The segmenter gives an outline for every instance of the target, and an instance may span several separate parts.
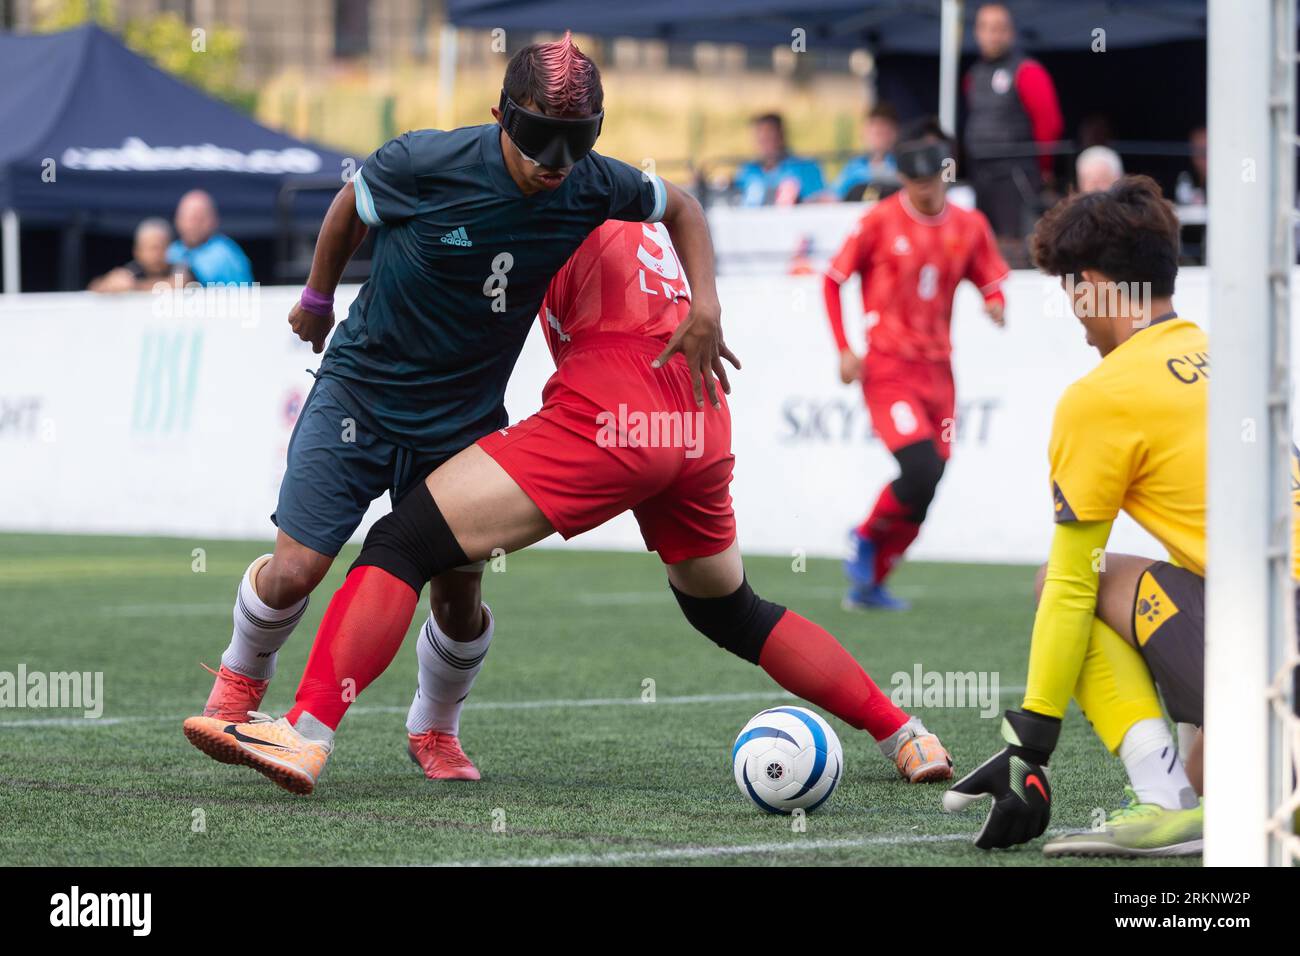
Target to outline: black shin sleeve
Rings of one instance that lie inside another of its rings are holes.
[[[893,453],[900,466],[900,475],[892,484],[895,496],[910,512],[909,519],[917,523],[924,520],[945,468],[945,463],[932,440],[927,439],[902,447]]]
[[[435,575],[467,563],[468,558],[454,536],[426,486],[421,482],[405,496],[391,513],[379,520],[368,532],[360,554],[350,570],[363,566],[374,566],[384,569],[412,587],[418,594],[429,579]]]
[[[748,584],[747,580],[743,580],[741,586],[730,595],[714,598],[698,598],[685,594],[670,584],[671,589],[689,623],[712,641],[721,647],[756,665],[766,639],[785,612],[787,608],[759,598]]]

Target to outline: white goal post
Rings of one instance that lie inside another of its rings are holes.
[[[1209,421],[1206,676],[1205,865],[1281,865],[1294,857],[1292,771],[1296,738],[1290,673],[1296,658],[1290,570],[1290,280],[1294,261],[1295,163],[1296,0],[1208,0],[1208,89],[1210,333],[1211,368]]]

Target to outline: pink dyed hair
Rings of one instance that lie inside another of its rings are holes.
[[[561,40],[530,45],[522,49],[512,57],[506,71],[504,85],[507,94],[520,105],[531,102],[534,109],[552,116],[585,116],[600,112],[603,107],[603,90],[599,71],[594,62],[581,51],[573,41],[571,33],[567,31]]]

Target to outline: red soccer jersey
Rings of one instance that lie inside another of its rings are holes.
[[[953,296],[961,280],[970,278],[987,300],[996,294],[1009,269],[1000,254],[986,218],[981,213],[947,203],[939,215],[927,216],[913,208],[902,191],[876,204],[863,215],[828,268],[827,275],[838,284],[856,272],[861,276],[864,313],[867,317],[870,351],[906,359],[947,360],[951,352],[950,327]]]
[[[557,366],[563,359],[570,341],[591,332],[629,333],[667,339],[689,312],[690,294],[686,276],[663,223],[622,222],[610,219],[591,233],[550,282],[540,313],[543,329]]]

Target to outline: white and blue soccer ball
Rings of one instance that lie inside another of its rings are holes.
[[[843,750],[835,732],[821,716],[803,707],[782,706],[759,712],[742,729],[733,747],[733,769],[738,788],[759,807],[768,812],[788,814],[798,809],[811,813],[822,805],[835,790],[843,770]]]

